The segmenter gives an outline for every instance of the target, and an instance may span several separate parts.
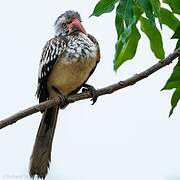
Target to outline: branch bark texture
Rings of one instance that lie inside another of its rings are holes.
[[[131,77],[125,80],[121,81],[118,82],[109,86],[99,89],[97,89],[97,92],[98,96],[107,95],[105,94],[110,94],[118,90],[132,85],[141,80],[146,78],[150,75],[162,68],[168,65],[174,60],[178,57],[180,57],[180,48],[179,48],[171,54],[167,56],[164,60],[160,61],[144,71]],[[60,104],[61,104],[61,99],[58,97],[55,98],[50,100],[48,100],[46,101],[26,109],[19,112],[7,118],[0,121],[0,129],[17,122],[18,120],[23,119],[23,118],[38,112],[54,106]],[[80,93],[68,96],[67,99],[68,103],[73,103],[77,101],[89,98],[93,97],[92,96],[90,92],[82,92],[84,93]]]

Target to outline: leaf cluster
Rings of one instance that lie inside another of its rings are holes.
[[[99,16],[104,13],[108,13],[116,9],[115,24],[117,35],[117,41],[115,45],[114,66],[115,71],[124,63],[128,60],[130,60],[135,56],[139,41],[141,37],[140,32],[144,33],[148,38],[150,43],[150,47],[156,58],[162,60],[165,56],[165,52],[163,46],[163,42],[161,33],[162,25],[164,25],[171,29],[174,33],[173,38],[179,39],[176,46],[177,49],[180,45],[180,22],[177,15],[180,15],[180,0],[163,0],[162,2],[159,0],[100,0],[96,5],[92,14],[94,16]],[[178,102],[180,98],[180,62],[178,61],[171,76],[167,82],[163,90],[171,89],[175,88],[175,91],[172,97],[171,102],[172,108],[169,115],[171,115]],[[168,9],[161,6],[164,4],[168,5]],[[141,26],[136,26],[138,22]]]

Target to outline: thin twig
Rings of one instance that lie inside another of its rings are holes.
[[[99,96],[100,96],[113,93],[113,92],[126,87],[132,85],[141,80],[146,78],[153,73],[164,67],[169,64],[178,57],[180,56],[180,48],[179,48],[171,54],[164,59],[165,60],[160,61],[154,65],[144,71],[129,78],[123,81],[119,81],[119,82],[103,88],[97,90],[98,97]],[[49,100],[46,101],[26,109],[19,112],[5,119],[0,121],[0,129],[12,124],[23,118],[38,112],[54,106],[60,104],[61,102],[60,98],[56,97],[56,98]],[[82,93],[71,95],[67,97],[68,103],[73,103],[73,102],[85,99],[90,98],[92,97],[91,93],[87,92],[84,92]]]

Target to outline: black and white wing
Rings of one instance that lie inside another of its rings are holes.
[[[43,49],[39,66],[38,79],[38,84],[37,91],[36,93],[40,103],[47,100],[49,95],[48,93],[47,84],[47,80],[55,63],[57,59],[64,51],[66,47],[66,41],[62,38],[58,37],[54,37],[48,41]]]

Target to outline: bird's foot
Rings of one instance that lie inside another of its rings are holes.
[[[59,91],[56,87],[52,87],[55,92],[57,93],[60,100],[60,106],[59,104],[60,109],[65,109],[69,103],[68,102],[67,97],[62,93],[64,92]]]
[[[91,93],[92,97],[91,102],[92,100],[92,104],[90,105],[94,105],[97,100],[98,96],[97,91],[93,86],[88,84],[84,84],[83,86],[84,88],[83,87],[82,92],[89,91]]]
[[[65,109],[67,106],[69,104],[66,96],[62,94],[59,94],[60,101],[61,101],[60,105],[60,109]]]

